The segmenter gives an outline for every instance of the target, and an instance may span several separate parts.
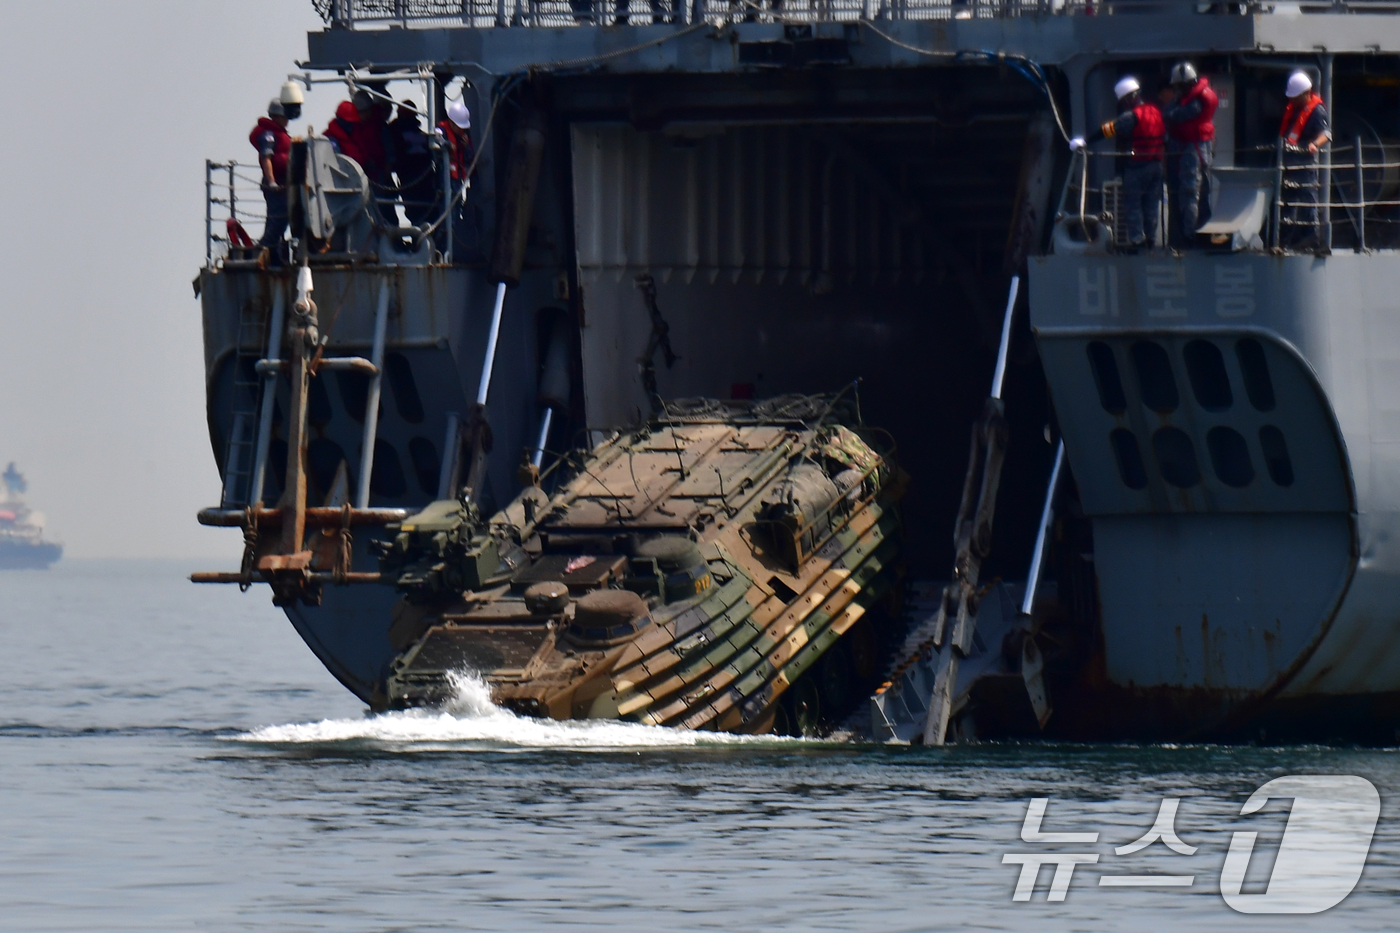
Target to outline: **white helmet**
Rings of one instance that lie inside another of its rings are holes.
[[[1138,81],[1133,76],[1129,75],[1124,77],[1117,82],[1114,87],[1115,98],[1121,100],[1130,94],[1140,90],[1140,86]]]
[[[469,129],[471,124],[469,108],[462,101],[452,101],[447,105],[446,114],[453,124],[462,129]]]
[[[299,83],[292,81],[286,81],[281,87],[279,98],[280,103],[284,105],[293,104],[299,105],[305,102],[301,86]]]
[[[1304,71],[1296,71],[1290,75],[1286,89],[1286,97],[1293,98],[1303,94],[1311,90],[1313,86],[1310,78]]]
[[[1198,74],[1195,68],[1190,62],[1183,61],[1176,64],[1172,69],[1169,80],[1171,84],[1194,84],[1198,79]]]

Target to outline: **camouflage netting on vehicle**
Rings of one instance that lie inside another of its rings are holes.
[[[777,422],[816,422],[832,414],[847,415],[846,407],[854,407],[854,403],[843,396],[826,394],[808,395],[794,393],[756,401],[742,400],[723,400],[701,397],[674,399],[663,402],[662,421],[695,422],[722,420]]]

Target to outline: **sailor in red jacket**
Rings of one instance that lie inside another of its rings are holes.
[[[363,166],[364,158],[356,138],[359,115],[353,103],[347,100],[341,102],[337,107],[334,118],[328,126],[324,134],[332,143],[338,153],[353,159]]]
[[[1282,200],[1287,206],[1282,215],[1284,223],[1281,240],[1291,248],[1299,250],[1314,249],[1320,245],[1318,226],[1318,203],[1319,187],[1318,156],[1320,149],[1332,139],[1327,110],[1320,96],[1314,91],[1311,79],[1305,72],[1297,71],[1290,76],[1286,90],[1288,102],[1281,122],[1279,134],[1283,142],[1284,187]]]
[[[474,157],[474,146],[470,134],[470,112],[468,107],[460,101],[452,101],[446,108],[447,118],[439,122],[436,128],[436,133],[444,142],[449,159],[450,177],[455,187],[466,180]]]
[[[1211,168],[1213,164],[1215,130],[1213,120],[1218,104],[1218,97],[1206,78],[1199,76],[1191,62],[1182,61],[1173,66],[1169,88],[1163,88],[1164,117],[1170,136],[1169,149],[1173,157],[1175,171],[1167,182],[1175,195],[1182,236],[1189,242],[1210,217]]]
[[[357,121],[354,125],[354,139],[360,154],[358,158],[368,177],[375,185],[388,186],[388,157],[393,148],[388,136],[387,121],[392,112],[392,106],[373,96],[365,89],[357,89],[352,98],[352,102],[357,114]]]
[[[466,206],[466,188],[470,187],[470,176],[475,156],[474,146],[470,133],[470,109],[461,101],[451,101],[446,108],[446,117],[437,124],[434,131],[442,144],[440,152],[447,158],[451,190],[453,197],[450,221],[453,225],[454,250],[459,256],[470,250],[477,237],[471,222],[474,213]],[[445,223],[434,235],[440,250],[446,250]]]
[[[1120,142],[1120,151],[1128,157],[1122,175],[1125,232],[1132,247],[1137,248],[1156,242],[1163,181],[1163,160],[1166,133],[1164,120],[1158,105],[1142,100],[1139,82],[1132,76],[1125,76],[1113,87],[1120,111],[1118,117],[1104,124],[1086,139],[1078,138],[1070,140],[1070,148],[1075,151],[1103,138],[1114,138]]]
[[[300,114],[300,89],[293,93],[284,88],[282,94],[268,103],[267,116],[260,118],[248,137],[257,152],[262,173],[261,186],[266,206],[266,218],[263,233],[259,241],[260,246],[275,249],[282,239],[288,224],[286,188],[288,161],[292,140],[287,130],[290,120]],[[283,102],[287,97],[295,97],[294,101]]]

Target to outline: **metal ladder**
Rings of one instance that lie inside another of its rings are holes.
[[[251,480],[254,467],[254,453],[257,440],[258,408],[264,381],[256,373],[256,364],[262,358],[266,318],[261,304],[250,301],[244,304],[240,317],[237,351],[234,359],[232,415],[225,453],[223,490],[220,508],[242,508],[249,504]]]

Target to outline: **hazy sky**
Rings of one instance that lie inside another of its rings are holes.
[[[190,285],[203,261],[204,159],[255,159],[247,134],[297,60],[306,58],[306,32],[322,26],[309,0],[65,2],[7,3],[0,47],[4,141],[0,146],[4,208],[0,221],[0,274],[5,296],[0,315],[0,466],[14,459],[30,480],[29,502],[47,515],[50,535],[64,542],[69,556],[200,557],[234,568],[242,545],[237,530],[201,528],[194,512],[219,500],[219,482],[205,421],[200,309]],[[321,129],[341,95],[333,84],[307,98],[306,115]]]

